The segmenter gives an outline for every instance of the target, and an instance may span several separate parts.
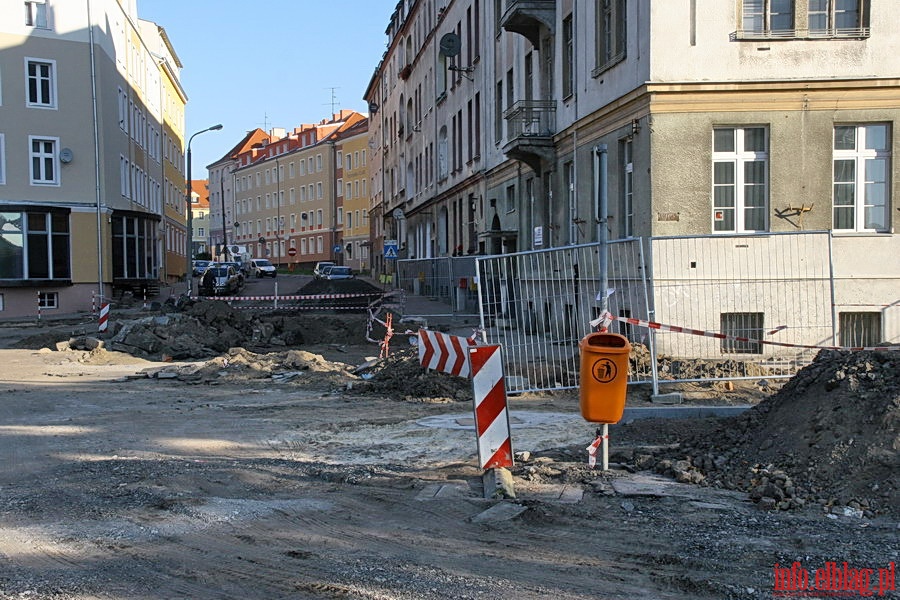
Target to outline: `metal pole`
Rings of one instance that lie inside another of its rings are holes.
[[[219,175],[220,179],[220,188],[221,204],[222,216],[223,238],[223,247],[225,250],[225,258],[228,259],[228,247],[226,223],[225,212],[224,182],[224,167]]]
[[[600,280],[601,312],[607,312],[609,307],[608,292],[608,204],[607,181],[607,144],[600,144],[594,148],[595,186],[597,213],[599,252],[599,262],[598,267]]]
[[[607,144],[600,144],[594,148],[595,156],[595,192],[597,200],[597,213],[599,252],[599,263],[598,267],[600,280],[600,291],[601,299],[600,304],[601,314],[605,314],[609,310],[608,277],[608,204],[607,181]],[[607,472],[608,468],[609,443],[608,424],[604,423],[602,429],[602,470]],[[602,331],[607,330],[603,326]]]
[[[187,265],[186,269],[187,275],[187,292],[190,296],[193,292],[193,228],[192,205],[191,145],[194,137],[208,131],[219,130],[223,128],[222,124],[217,124],[192,134],[189,138],[186,151],[186,191],[187,221]]]

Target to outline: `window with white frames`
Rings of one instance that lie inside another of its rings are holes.
[[[337,207],[337,224],[342,225],[343,223],[343,207]]]
[[[833,160],[833,230],[866,231],[888,231],[888,207],[890,203],[891,143],[889,126],[883,123],[863,125],[842,125],[834,127]]]
[[[768,130],[764,127],[744,127],[740,128],[715,128],[713,134],[713,201],[712,212],[714,232],[744,232],[767,231],[768,201]]]
[[[746,32],[776,36],[792,36],[794,32],[794,0],[743,0],[742,29]]]
[[[318,209],[316,213],[316,223],[317,227],[321,228],[323,224],[323,211],[322,209]]]
[[[821,38],[854,37],[867,37],[869,33],[870,8],[871,0],[739,0],[739,29],[732,35],[732,39],[790,38],[807,37]]]
[[[317,199],[322,199],[323,197],[323,186],[322,182],[318,182],[316,185],[316,195]]]
[[[57,154],[58,138],[45,138],[29,136],[30,150],[30,180],[32,185],[59,185]]]
[[[318,172],[322,171],[323,166],[323,162],[322,155],[317,153],[316,158],[316,172]]]
[[[25,26],[48,29],[47,8],[46,3],[42,1],[31,0],[25,2]]]
[[[128,101],[127,94],[123,88],[119,87],[118,90],[118,123],[120,128],[127,133],[128,129]]]
[[[294,178],[295,176],[295,163],[290,161],[289,166],[289,178]]]
[[[622,236],[627,238],[634,236],[634,216],[633,193],[633,143],[632,139],[628,138],[622,142],[623,162],[623,217]]]
[[[26,105],[35,108],[56,108],[56,62],[52,60],[26,58]]]
[[[343,195],[343,179],[338,177],[336,187],[336,192],[339,197]]]
[[[323,252],[324,248],[323,237],[319,235],[316,239],[316,249],[317,253],[321,254]]]
[[[353,215],[352,211],[347,211],[346,218],[346,226],[347,230],[349,230],[353,228]]]

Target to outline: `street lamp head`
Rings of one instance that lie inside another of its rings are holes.
[[[209,130],[221,130],[223,127],[223,125],[221,124],[217,124],[210,127]]]

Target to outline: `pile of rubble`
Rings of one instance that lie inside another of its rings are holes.
[[[392,350],[390,355],[378,361],[364,373],[365,382],[353,389],[361,393],[387,395],[408,401],[429,402],[443,402],[472,401],[472,389],[471,380],[423,368],[419,362],[417,348],[404,348],[399,350]]]
[[[202,301],[187,304],[182,311],[149,316],[130,321],[115,321],[111,328],[112,337],[107,344],[108,349],[127,353],[144,358],[164,360],[185,360],[211,357],[237,347],[251,348],[296,347],[311,344],[338,342],[348,344],[366,344],[366,316],[308,314],[286,311],[276,311],[260,314],[238,310],[221,301]]]
[[[682,481],[746,491],[762,508],[786,510],[815,503],[832,512],[860,516],[881,513],[900,514],[900,351],[854,352],[821,351],[813,362],[798,373],[778,392],[738,417],[720,420],[713,430],[693,435],[680,444],[677,456],[667,456],[656,462],[656,470]]]

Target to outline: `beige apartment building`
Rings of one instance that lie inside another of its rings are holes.
[[[78,3],[41,1],[0,4],[0,257],[0,318],[35,315],[39,305],[43,314],[89,311],[95,299],[126,291],[140,292],[157,286],[161,278],[176,278],[184,274],[186,241],[182,136],[186,97],[179,83],[180,63],[162,28],[138,18],[135,1],[95,0]]]
[[[340,201],[338,212],[338,226],[342,238],[334,244],[340,247],[340,258],[337,262],[349,266],[356,271],[369,271],[371,267],[369,240],[370,236],[368,159],[368,119],[359,121],[349,128],[340,132],[335,143],[338,166],[336,190]]]
[[[646,236],[709,236],[823,230],[833,234],[836,313],[872,316],[869,340],[900,340],[900,254],[896,123],[900,117],[900,40],[891,24],[900,19],[900,3],[875,0],[770,1],[560,0],[406,0],[399,3],[387,26],[389,44],[364,95],[371,107],[370,144],[383,152],[371,178],[382,182],[383,195],[370,212],[382,221],[382,240],[398,235],[406,257],[446,257],[456,252],[494,254],[554,248],[597,241],[602,223],[612,239]],[[600,198],[607,199],[607,214],[599,214]]]
[[[282,129],[273,129],[266,139],[237,154],[233,160],[225,157],[213,165],[218,173],[228,172],[233,181],[234,207],[234,243],[246,246],[253,257],[267,258],[274,264],[291,268],[307,267],[324,260],[339,262],[343,257],[343,193],[338,195],[337,188],[343,166],[343,154],[338,159],[338,148],[347,132],[355,132],[353,127],[366,121],[365,115],[349,110],[343,110],[317,124],[304,124],[289,133]],[[354,178],[366,177],[357,167]],[[223,196],[227,208],[230,199]],[[350,136],[360,137],[362,133],[357,132]]]

